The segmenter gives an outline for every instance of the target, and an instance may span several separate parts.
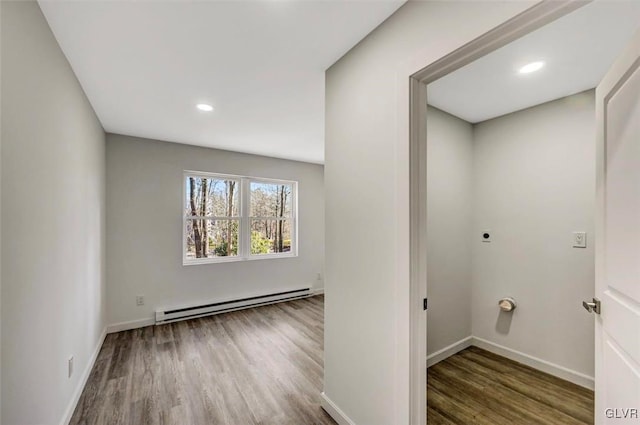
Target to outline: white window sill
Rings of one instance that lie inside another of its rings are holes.
[[[212,264],[229,263],[250,261],[263,260],[267,260],[289,258],[294,258],[299,255],[296,253],[287,253],[283,254],[274,254],[252,255],[248,257],[232,256],[234,257],[219,257],[199,259],[187,260],[183,260],[183,266],[188,266],[208,264]]]

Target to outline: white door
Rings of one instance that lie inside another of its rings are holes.
[[[596,396],[595,418],[596,424],[640,424],[640,34],[639,32],[596,89],[597,143],[597,167],[596,262],[596,296],[601,302],[601,314],[596,317]]]

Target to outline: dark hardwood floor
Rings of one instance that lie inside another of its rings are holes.
[[[498,425],[506,424],[527,425],[543,424],[556,425],[572,425],[593,424],[593,392],[584,388],[475,347],[470,347],[429,368],[427,393],[428,425],[466,425],[475,424]]]
[[[140,425],[153,424],[202,425],[313,425],[336,424],[319,406],[323,377],[323,296],[316,297],[159,326],[133,330],[108,335],[71,421],[70,425]]]

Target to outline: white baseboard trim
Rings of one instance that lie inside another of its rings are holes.
[[[594,378],[576,371],[567,368],[506,347],[478,337],[472,337],[471,345],[476,346],[485,350],[526,365],[589,389],[594,390]]]
[[[146,319],[141,319],[130,321],[117,323],[107,326],[107,333],[113,333],[128,330],[140,328],[153,325],[155,324],[155,318],[148,318]]]
[[[311,291],[312,296],[320,295],[324,294],[324,288],[312,288]]]
[[[595,383],[594,378],[584,374],[550,362],[492,342],[475,336],[470,336],[427,356],[427,367],[430,367],[470,346],[475,346],[509,359],[526,365],[541,371],[594,391]]]
[[[66,409],[62,419],[59,425],[68,425],[76,408],[78,402],[87,382],[102,347],[107,334],[107,329],[105,328],[102,332],[97,345],[84,371],[72,396],[72,398]]]
[[[324,392],[321,392],[321,407],[340,425],[356,425],[333,401],[328,398]]]
[[[465,349],[472,345],[473,336],[469,336],[450,345],[427,356],[427,367],[430,367],[451,356]]]

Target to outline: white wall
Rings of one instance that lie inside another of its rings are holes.
[[[2,196],[2,307],[1,311],[2,341],[2,425],[57,425],[68,414],[91,359],[100,342],[105,323],[104,271],[104,132],[71,69],[55,40],[37,4],[32,1],[1,2],[2,100],[1,192]],[[71,355],[75,357],[75,372],[71,378],[67,378],[67,360]]]
[[[2,422],[2,354],[2,327],[1,323],[2,315],[2,299],[1,295],[2,293],[2,275],[1,266],[2,260],[1,247],[1,241],[0,243],[0,425]],[[1,165],[2,139],[2,102],[0,101],[0,242],[2,239],[1,232],[2,227],[1,225],[2,219],[1,210],[2,199],[1,192],[1,181],[2,169]],[[0,99],[2,95],[1,83],[2,79],[2,67],[1,44],[0,47]],[[2,7],[0,7],[0,26],[2,21]]]
[[[535,2],[483,1],[455,2],[426,1],[407,3],[328,70],[326,76],[325,187],[326,199],[325,362],[325,398],[358,425],[403,425],[409,422],[409,254],[408,92],[408,76],[420,68],[438,59],[526,9]]]
[[[2,422],[2,361],[2,328],[1,323],[2,313],[1,305],[2,307],[2,296],[1,298],[2,290],[2,275],[1,266],[2,260],[1,247],[1,241],[0,243],[0,425]],[[1,227],[1,213],[2,209],[1,206],[2,202],[1,189],[1,178],[2,172],[1,173],[2,166],[1,168],[2,160],[1,162],[2,142],[2,118],[1,120],[2,112],[2,104],[0,100],[0,242],[2,239],[1,232],[2,225]],[[0,99],[2,91],[1,87],[2,75],[2,68],[1,64],[2,60],[1,53],[1,44],[0,46]],[[2,7],[0,7],[0,26],[2,21]]]
[[[245,295],[251,295],[308,285],[318,289],[323,288],[323,281],[316,278],[318,273],[324,274],[324,206],[323,167],[319,165],[111,134],[107,134],[107,250],[108,318],[110,325],[133,321],[132,326],[151,321],[156,308],[203,302]],[[293,180],[298,181],[298,234],[299,242],[298,257],[277,259],[182,266],[183,170],[190,170]],[[135,295],[145,295],[145,306],[136,306]]]
[[[427,251],[428,262],[427,272],[429,308],[427,312],[428,327],[427,332],[427,346],[428,354],[434,353],[471,335],[471,292],[472,276],[471,269],[473,174],[473,128],[471,124],[429,105],[427,113]]]
[[[589,91],[474,125],[474,177],[473,286],[473,335],[589,376],[594,374],[594,318],[583,310],[580,300],[592,298],[594,291],[593,217],[595,198],[595,114],[594,91]],[[512,315],[498,312],[497,301],[504,296],[513,296],[519,305]],[[572,248],[573,231],[587,231],[587,249]],[[491,229],[492,243],[480,242],[483,229]]]

